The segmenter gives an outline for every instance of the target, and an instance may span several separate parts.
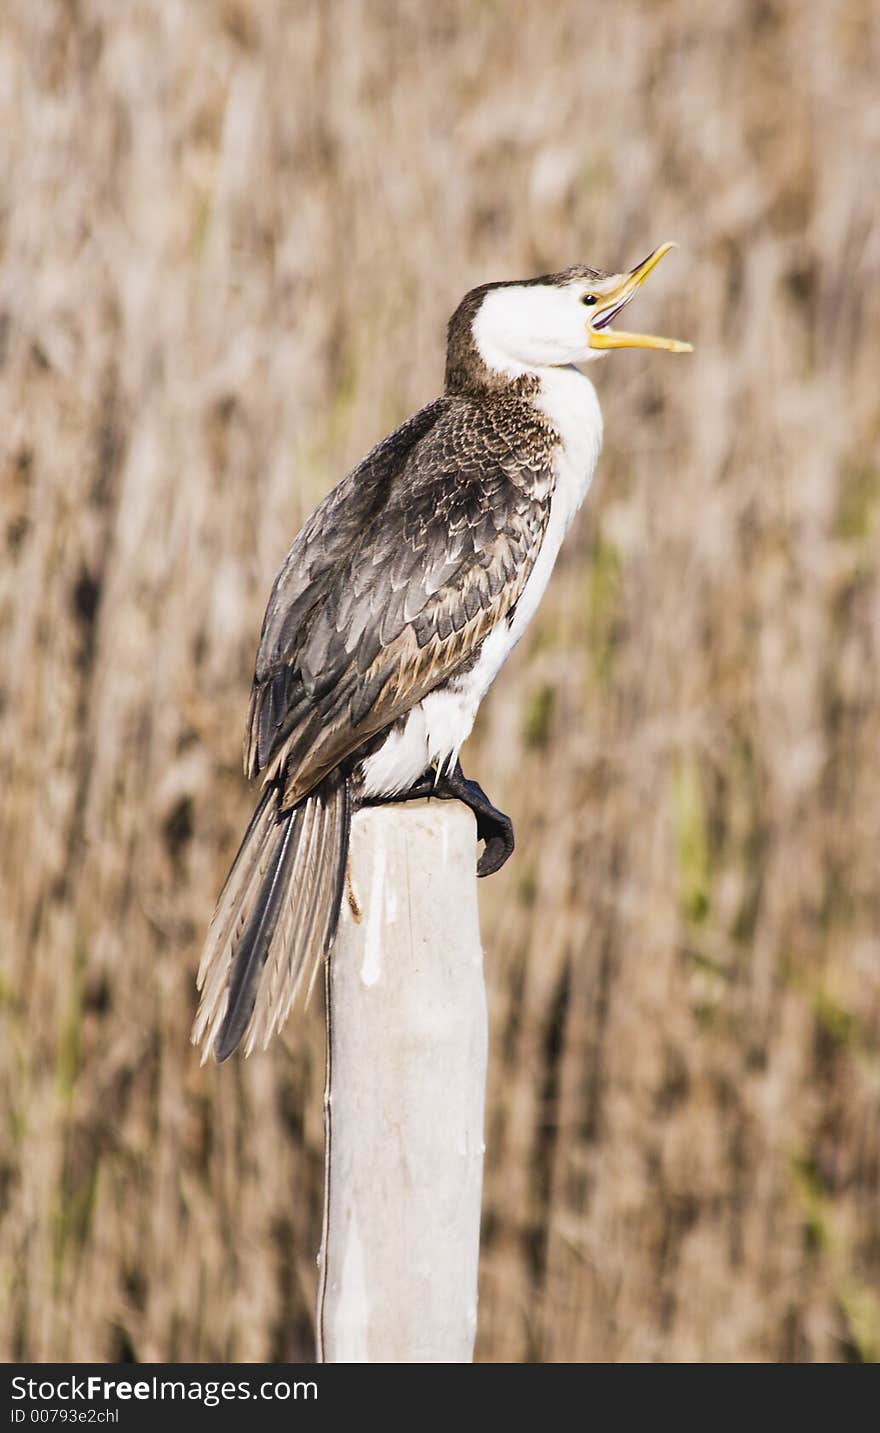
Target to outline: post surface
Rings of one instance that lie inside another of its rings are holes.
[[[325,1362],[469,1362],[475,1337],[487,1042],[487,1021],[476,891],[476,835],[473,815],[457,802],[433,801],[363,809],[354,817],[348,877],[337,938],[328,970],[328,1073],[325,1106],[325,1207],[318,1300],[318,1357]]]

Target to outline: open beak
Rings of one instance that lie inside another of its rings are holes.
[[[677,246],[668,241],[659,247],[627,275],[616,275],[608,282],[613,286],[601,294],[601,306],[594,310],[588,328],[588,341],[591,348],[603,350],[629,347],[666,350],[672,352],[691,352],[692,344],[664,337],[613,330],[610,326],[616,316],[634,296],[651,272],[668,252]]]

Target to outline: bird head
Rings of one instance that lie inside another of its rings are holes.
[[[647,348],[678,352],[691,352],[691,345],[674,339],[618,330],[612,324],[660,261],[675,245],[666,242],[630,271],[611,275],[583,266],[524,282],[489,285],[468,295],[471,336],[479,356],[490,371],[511,377],[546,367],[585,363],[617,348]]]

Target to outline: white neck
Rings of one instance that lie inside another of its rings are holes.
[[[489,371],[494,374],[510,380],[525,376],[534,376],[552,383],[554,374],[571,371],[572,364],[539,364],[522,362],[512,357],[490,337],[485,324],[481,325],[479,313],[473,327],[473,335],[478,354]]]
[[[603,422],[597,394],[591,380],[573,366],[547,369],[539,373],[540,390],[531,401],[535,407],[549,419],[561,439],[556,458],[556,497],[566,512],[565,527],[581,503],[591,480],[602,444]]]
[[[480,324],[480,315],[478,315],[473,327],[473,333],[476,349],[482,361],[490,372],[508,379],[514,379],[528,374],[539,375],[545,370],[516,361],[504,352],[502,348],[495,344],[485,331],[485,326]]]

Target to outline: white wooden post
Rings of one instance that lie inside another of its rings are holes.
[[[363,809],[354,819],[348,877],[337,938],[327,971],[328,1061],[325,1101],[325,1202],[317,1313],[318,1359],[325,1362],[470,1362],[475,1338],[487,1046],[487,1020],[476,890],[476,837],[474,816],[458,802],[431,801]]]

